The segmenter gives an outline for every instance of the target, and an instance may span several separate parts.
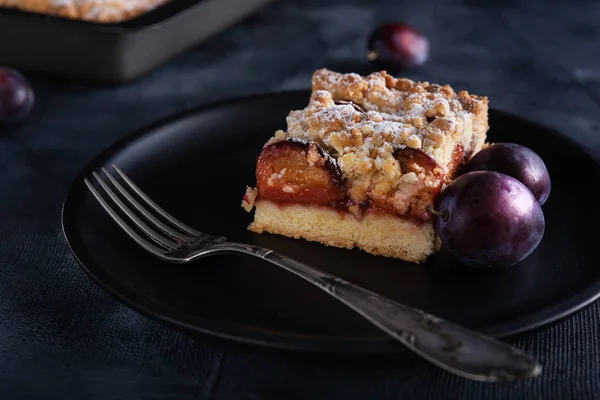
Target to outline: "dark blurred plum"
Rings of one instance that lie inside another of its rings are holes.
[[[11,68],[5,67],[0,67],[0,123],[14,123],[22,120],[29,114],[33,107],[35,100],[34,93],[30,85],[21,73]]]
[[[524,146],[513,143],[498,143],[489,146],[476,154],[471,160],[465,168],[465,172],[480,171],[493,171],[502,173],[510,176],[518,180],[526,186],[533,194],[541,206],[545,203],[549,195],[551,188],[551,182],[549,174],[545,164],[541,157],[530,149]]]
[[[423,34],[412,27],[405,24],[391,22],[382,25],[377,28],[370,34],[367,44],[369,61],[378,69],[384,69],[391,73],[400,72],[416,66],[420,66],[426,62],[429,56],[429,41]]]
[[[437,227],[444,247],[464,264],[468,266],[486,268],[511,266],[526,258],[539,244],[545,231],[545,220],[541,207],[531,192],[519,181],[507,175],[495,172],[477,171],[461,175],[445,188],[436,201],[435,210],[442,214],[436,218]]]

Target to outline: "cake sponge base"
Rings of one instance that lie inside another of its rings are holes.
[[[324,207],[296,204],[279,204],[265,200],[258,200],[255,204],[254,221],[247,227],[251,232],[277,234],[296,239],[302,239],[340,248],[350,249],[357,248],[374,255],[401,259],[410,262],[420,263],[440,249],[440,241],[432,223],[419,223],[385,214],[367,214],[358,220],[353,214]]]

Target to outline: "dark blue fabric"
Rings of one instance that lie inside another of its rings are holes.
[[[60,207],[69,185],[79,171],[98,152],[129,132],[174,112],[213,101],[246,94],[308,87],[312,70],[325,66],[339,70],[362,72],[365,55],[365,37],[376,24],[391,19],[406,20],[430,35],[433,56],[423,70],[407,75],[412,78],[444,83],[489,96],[492,106],[553,126],[600,154],[600,3],[591,1],[437,1],[279,0],[237,25],[141,79],[119,87],[93,86],[29,74],[39,99],[29,123],[0,137],[0,314],[0,399],[311,399],[600,399],[600,307],[598,303],[556,324],[514,342],[545,364],[545,374],[532,382],[496,385],[472,383],[447,374],[414,357],[403,358],[310,356],[238,345],[206,338],[193,339],[137,314],[110,297],[89,280],[70,254],[60,230]]]

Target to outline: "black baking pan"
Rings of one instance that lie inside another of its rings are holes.
[[[123,83],[138,77],[215,34],[262,7],[273,0],[174,0],[134,19],[114,24],[97,23],[43,15],[10,9],[0,8],[0,64],[23,69],[106,83]]]

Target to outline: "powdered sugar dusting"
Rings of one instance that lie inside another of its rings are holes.
[[[391,167],[391,162],[366,163],[364,158],[385,160],[393,157],[395,151],[408,147],[419,149],[431,157],[443,168],[450,164],[455,145],[470,142],[473,132],[462,129],[465,124],[456,122],[467,116],[472,119],[474,115],[473,108],[487,107],[487,99],[470,96],[465,92],[457,94],[448,86],[433,85],[427,82],[416,82],[406,79],[396,79],[382,71],[363,77],[355,73],[343,74],[322,69],[313,74],[313,91],[308,105],[305,109],[292,111],[287,118],[288,128],[285,137],[302,138],[322,144],[340,161],[344,173],[349,177]],[[359,163],[361,168],[356,169],[354,163]]]

